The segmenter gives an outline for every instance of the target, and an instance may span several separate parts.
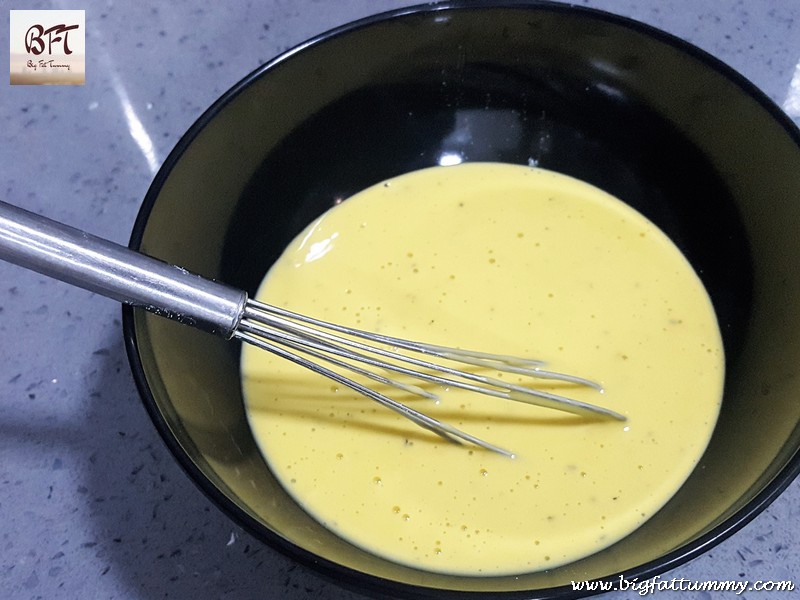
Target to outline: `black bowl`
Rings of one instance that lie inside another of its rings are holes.
[[[540,2],[455,2],[405,9],[363,20],[320,36],[261,67],[230,90],[197,121],[168,158],[145,199],[131,238],[131,247],[252,292],[281,250],[309,221],[336,202],[387,177],[453,160],[534,164],[583,179],[610,192],[644,213],[672,237],[700,274],[715,304],[724,337],[728,372],[722,412],[714,436],[698,467],[674,498],[639,530],[604,551],[557,569],[511,577],[472,578],[427,573],[388,562],[352,546],[320,527],[284,493],[262,460],[249,431],[243,410],[236,345],[132,309],[124,312],[125,335],[133,371],[145,403],[166,442],[197,484],[237,521],[272,546],[348,586],[383,596],[450,598],[479,592],[507,597],[573,596],[570,580],[652,577],[700,554],[742,526],[777,496],[800,471],[800,313],[800,173],[800,136],[791,122],[757,89],[715,59],[680,40],[638,23],[594,10]]]

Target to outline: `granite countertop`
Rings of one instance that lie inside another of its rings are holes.
[[[356,598],[264,546],[234,524],[201,493],[178,466],[156,432],[136,393],[123,347],[118,304],[2,262],[0,276],[0,597],[16,599],[155,598],[319,598],[349,600]],[[86,0],[73,8],[86,9],[86,83],[82,86],[0,86],[0,196],[5,200],[126,244],[137,210],[157,169],[183,132],[223,92],[264,61],[311,36],[361,16],[407,4],[394,0],[272,0],[232,3]],[[695,43],[743,73],[800,123],[800,4],[794,0],[735,1],[731,0],[584,0],[583,4],[639,19]],[[800,566],[800,481],[794,482],[783,495],[749,525],[705,555],[662,576],[701,580],[791,580]],[[58,9],[63,3],[29,1],[16,8]],[[8,25],[0,25],[0,41],[8,49]],[[607,594],[609,599],[637,596],[631,591]],[[733,597],[730,593],[692,597]],[[776,592],[763,597],[791,597]],[[680,597],[664,591],[659,597]]]

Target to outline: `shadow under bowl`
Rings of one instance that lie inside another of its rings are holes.
[[[728,359],[724,403],[712,441],[691,477],[667,505],[633,534],[597,554],[553,570],[512,576],[470,578],[429,573],[395,564],[356,548],[321,527],[286,494],[266,466],[248,429],[241,393],[237,345],[125,307],[124,328],[131,365],[144,402],[168,446],[196,483],[225,511],[263,541],[348,587],[386,597],[458,597],[478,593],[508,597],[572,597],[570,580],[651,577],[696,556],[740,528],[773,500],[800,470],[800,267],[800,136],[791,121],[750,83],[702,51],[650,27],[598,11],[542,2],[455,2],[397,10],[336,29],[280,56],[243,79],[204,114],[176,146],[148,191],[132,235],[131,247],[254,293],[265,272],[292,238],[325,209],[374,183],[412,170],[455,161],[495,161],[542,166],[590,182],[629,203],[661,227],[683,251],[706,285],[718,315]]]

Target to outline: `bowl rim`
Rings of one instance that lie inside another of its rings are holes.
[[[570,13],[627,28],[668,45],[696,59],[734,84],[742,93],[758,103],[800,148],[800,129],[783,110],[750,80],[717,57],[678,36],[639,21],[604,10],[549,0],[440,0],[425,4],[415,4],[376,13],[327,30],[282,52],[244,76],[202,113],[182,136],[162,164],[148,189],[134,223],[128,246],[136,251],[140,248],[149,217],[159,194],[171,172],[200,132],[231,102],[257,80],[305,49],[342,35],[380,23],[408,16],[467,10],[533,9]],[[136,334],[135,319],[138,310],[123,304],[122,324],[125,347],[135,383],[144,405],[164,443],[195,485],[226,515],[257,539],[329,580],[362,593],[390,593],[399,598],[531,598],[531,591],[503,591],[487,592],[441,589],[405,583],[362,572],[318,556],[269,531],[234,503],[206,477],[173,435],[148,384]],[[786,463],[755,497],[700,537],[660,557],[623,571],[593,580],[598,582],[645,581],[674,569],[700,556],[740,530],[769,506],[800,474],[800,449]],[[534,590],[538,597],[565,599],[597,594],[601,591],[576,591],[569,585]]]

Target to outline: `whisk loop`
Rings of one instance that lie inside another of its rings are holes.
[[[399,413],[413,422],[452,441],[464,441],[510,457],[514,456],[513,452],[490,443],[416,410],[354,380],[290,350],[295,351],[401,390],[430,399],[437,399],[437,395],[418,386],[394,379],[359,365],[396,373],[441,386],[458,388],[477,393],[564,411],[586,417],[625,420],[624,416],[612,410],[532,387],[519,385],[431,360],[436,359],[535,378],[555,380],[592,388],[603,394],[603,388],[596,382],[572,375],[545,370],[543,361],[441,346],[398,338],[352,328],[328,322],[248,299],[233,337],[273,353],[344,385]],[[419,358],[396,351],[406,350],[426,356]]]

